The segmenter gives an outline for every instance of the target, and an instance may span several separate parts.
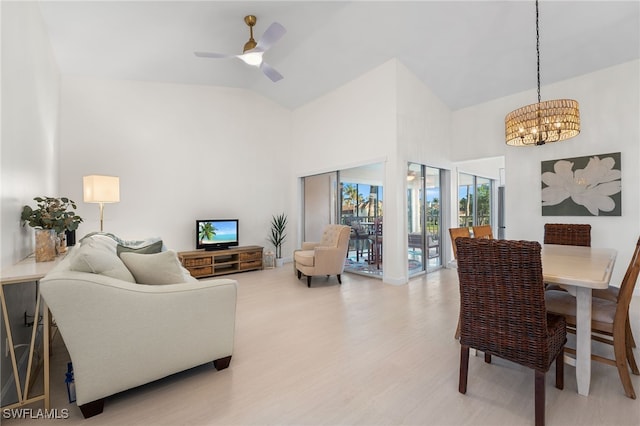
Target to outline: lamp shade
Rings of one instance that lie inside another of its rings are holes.
[[[83,201],[89,203],[115,203],[120,201],[119,188],[119,177],[98,175],[83,176]]]

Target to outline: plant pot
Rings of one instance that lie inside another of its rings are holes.
[[[276,267],[282,267],[284,263],[284,260],[281,258],[277,258],[276,257],[275,262]]]
[[[35,258],[36,262],[45,262],[52,261],[56,258],[57,235],[54,229],[35,229],[35,236],[36,243],[35,250]]]

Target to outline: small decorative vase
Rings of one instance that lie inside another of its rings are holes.
[[[55,260],[56,254],[57,236],[55,230],[51,229],[35,229],[35,236],[36,243],[35,250],[35,258],[36,262],[44,262]]]

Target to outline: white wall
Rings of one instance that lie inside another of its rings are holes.
[[[195,220],[211,218],[240,218],[240,243],[268,246],[267,238],[272,215],[284,212],[291,216],[289,208],[293,194],[289,191],[288,170],[291,158],[288,146],[290,138],[290,112],[249,91],[226,88],[71,77],[64,77],[61,108],[61,161],[60,180],[61,190],[80,203],[78,213],[86,220],[79,228],[80,236],[99,229],[98,205],[82,203],[82,176],[90,173],[120,176],[120,203],[106,205],[104,230],[128,239],[139,239],[151,236],[161,236],[168,247],[177,250],[195,250]],[[283,247],[283,256],[289,256],[294,246],[290,239]]]
[[[640,130],[638,119],[640,115],[640,61],[637,60],[541,88],[543,99],[569,98],[579,100],[581,115],[581,134],[567,141],[536,147],[507,147],[504,143],[504,117],[508,112],[526,104],[535,102],[536,92],[530,91],[503,98],[454,113],[454,124],[453,155],[459,160],[481,156],[483,152],[487,156],[505,155],[506,218],[506,238],[542,241],[544,223],[560,222],[569,223],[590,223],[592,227],[592,246],[611,247],[618,249],[618,256],[611,284],[619,285],[640,232],[640,177],[638,166],[640,155]],[[603,154],[612,152],[622,152],[622,217],[595,217],[591,216],[575,217],[550,217],[541,215],[541,193],[540,170],[541,161],[573,157]],[[478,144],[468,143],[473,138]]]
[[[293,112],[294,176],[298,177],[374,163],[382,162],[384,166],[385,221],[384,232],[384,282],[395,284],[407,283],[408,277],[406,250],[406,185],[407,163],[411,161],[442,168],[449,168],[450,113],[441,101],[397,60],[391,60],[334,91]]]
[[[44,27],[38,6],[35,2],[1,2],[1,52],[2,90],[0,174],[1,196],[0,217],[1,267],[11,265],[32,253],[34,245],[33,231],[28,227],[22,228],[20,224],[20,214],[23,206],[27,204],[34,206],[33,196],[58,196],[57,168],[58,164],[58,132],[59,72]]]

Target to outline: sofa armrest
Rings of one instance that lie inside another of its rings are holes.
[[[78,406],[87,403],[232,354],[234,337],[237,283],[233,280],[225,279],[162,285],[146,285],[131,283],[95,274],[66,270],[55,270],[40,281],[41,292],[56,322],[73,362]]]

